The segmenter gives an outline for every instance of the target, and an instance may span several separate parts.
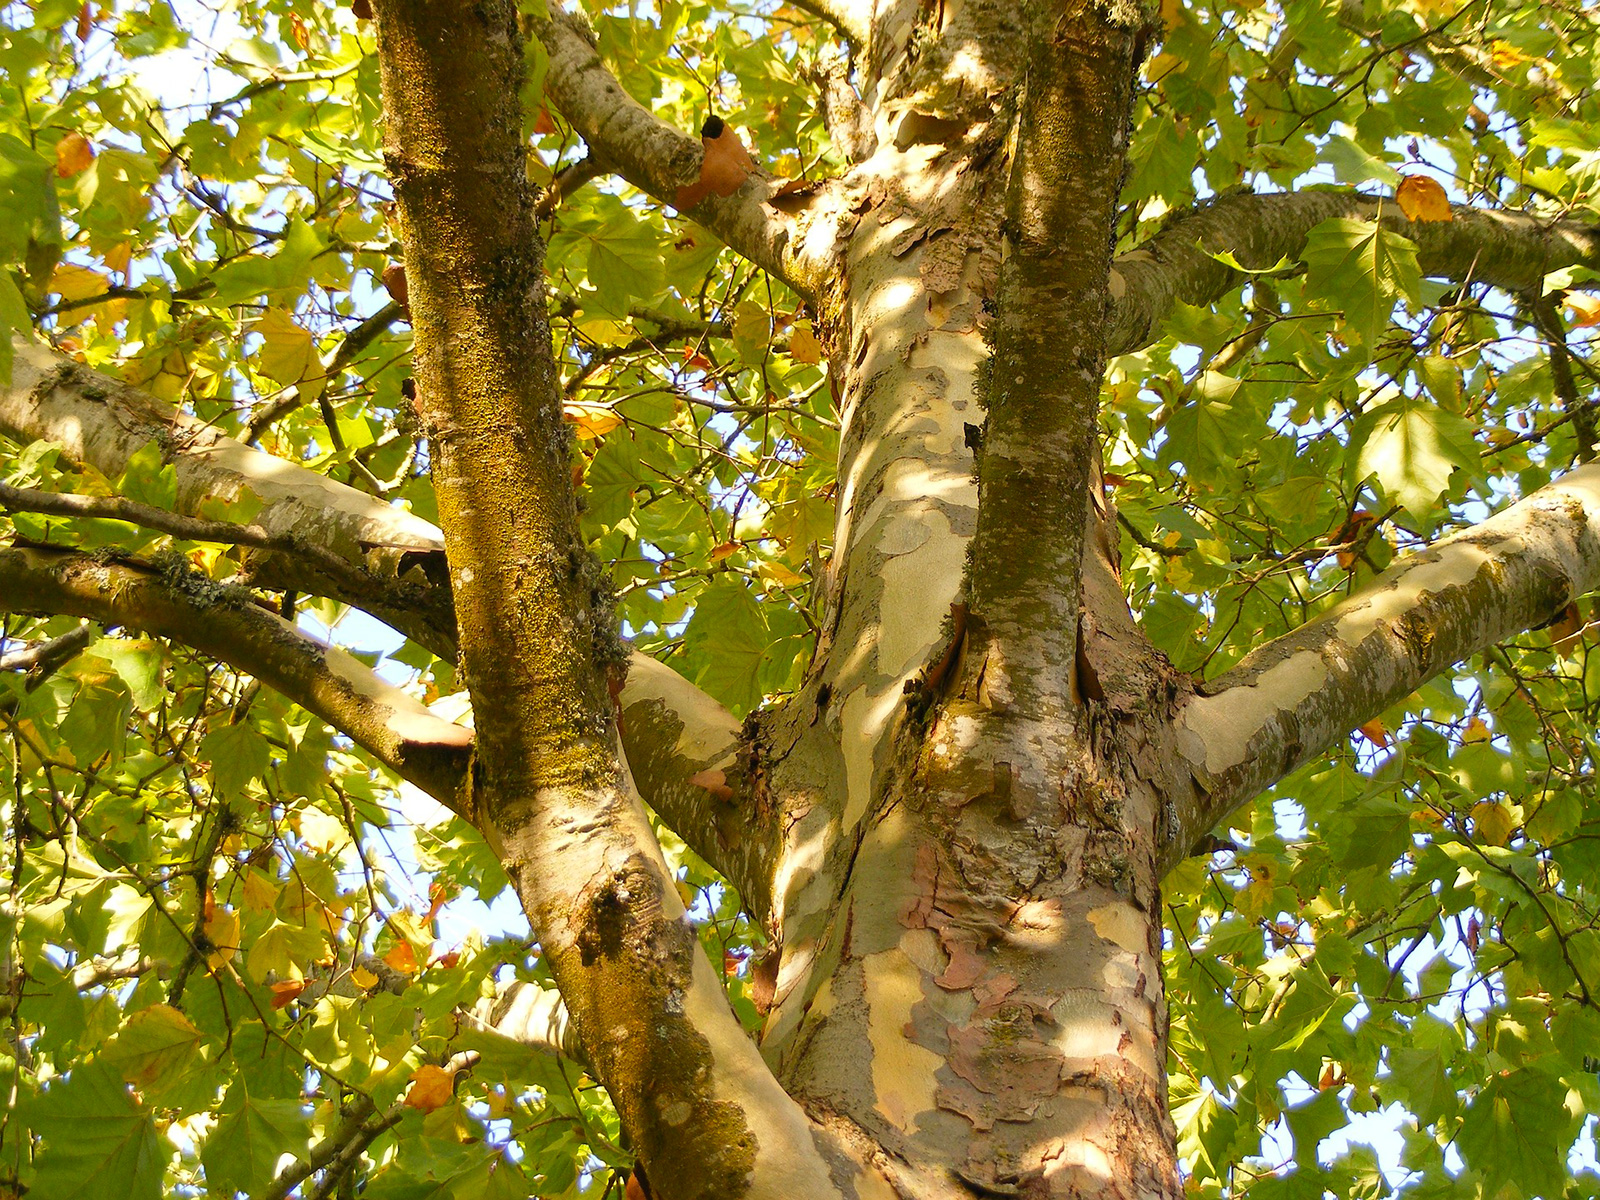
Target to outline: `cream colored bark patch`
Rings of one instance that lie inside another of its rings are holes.
[[[842,747],[845,755],[848,794],[844,820],[844,830],[853,829],[865,815],[872,791],[874,772],[874,753],[904,695],[901,681],[895,678],[883,692],[863,685],[852,692],[843,705]]]
[[[1128,903],[1115,903],[1091,910],[1086,916],[1099,937],[1135,954],[1144,953],[1148,949],[1149,919]]]
[[[943,1060],[935,1053],[907,1039],[905,1031],[915,1005],[922,1000],[922,973],[898,948],[870,955],[863,960],[865,993],[869,1011],[869,1037],[872,1053],[872,1073],[877,1111],[898,1128],[911,1133],[917,1114],[934,1107],[935,1072]]]
[[[1316,651],[1304,651],[1290,656],[1263,673],[1252,685],[1230,689],[1216,696],[1198,697],[1185,708],[1182,723],[1199,736],[1204,745],[1205,768],[1211,775],[1219,775],[1244,760],[1251,739],[1281,710],[1290,710],[1319,689],[1326,681],[1329,671]]]

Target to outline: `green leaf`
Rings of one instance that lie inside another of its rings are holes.
[[[1357,477],[1376,476],[1386,495],[1402,506],[1418,521],[1426,521],[1436,510],[1438,498],[1448,489],[1452,472],[1459,468],[1476,474],[1480,462],[1470,422],[1431,403],[1400,397],[1363,415],[1352,437],[1360,446],[1356,468]]]
[[[145,1092],[157,1092],[174,1083],[195,1068],[202,1035],[184,1014],[166,1004],[158,1004],[130,1015],[115,1039],[101,1053],[100,1060],[107,1066],[119,1072],[126,1081]]]
[[[243,796],[246,785],[264,774],[269,763],[270,747],[264,738],[249,724],[241,722],[222,726],[206,734],[200,743],[199,754],[210,762],[214,789],[221,796],[230,800]]]
[[[1415,243],[1383,228],[1375,222],[1335,217],[1311,229],[1302,255],[1307,267],[1306,295],[1329,309],[1343,312],[1345,339],[1370,356],[1396,302],[1404,300],[1416,305],[1420,283]]]
[[[159,1200],[167,1162],[173,1153],[156,1130],[154,1117],[136,1104],[123,1080],[101,1065],[82,1065],[35,1103],[32,1127],[45,1139],[29,1194],[34,1200]]]
[[[1524,1067],[1493,1076],[1468,1106],[1457,1143],[1466,1162],[1483,1177],[1485,1194],[1493,1196],[1508,1184],[1524,1197],[1560,1195],[1566,1181],[1565,1152],[1574,1132],[1572,1118],[1565,1108],[1567,1088],[1555,1078],[1534,1067]]]
[[[175,467],[166,460],[165,452],[154,439],[142,445],[130,458],[116,482],[117,491],[128,498],[159,508],[171,509],[175,506],[177,489]]]
[[[286,1153],[304,1155],[310,1135],[310,1117],[300,1101],[289,1099],[260,1099],[250,1096],[243,1078],[236,1080],[225,1097],[216,1126],[205,1141],[201,1154],[208,1186],[226,1196],[241,1190],[252,1194],[272,1181],[279,1158]]]

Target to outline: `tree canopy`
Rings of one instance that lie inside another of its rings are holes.
[[[508,904],[505,866],[454,797],[469,734],[427,441],[413,402],[411,313],[369,4],[36,1],[0,10],[0,609],[0,813],[2,817],[0,1198],[621,1196],[633,1149],[556,1009],[549,966]],[[1136,81],[1127,177],[1120,181],[1098,434],[1126,598],[1146,638],[1205,689],[1254,649],[1326,615],[1401,557],[1479,523],[1595,456],[1600,260],[1599,10],[1563,0],[1161,0],[1160,29]],[[777,220],[858,202],[830,190],[891,129],[925,156],[1002,154],[1018,96],[995,93],[988,130],[953,121],[959,95],[857,96],[868,38],[846,2],[588,4],[574,17],[532,0],[521,106],[582,535],[605,570],[592,584],[597,629],[614,613],[635,654],[630,685],[657,699],[688,681],[718,705],[696,767],[628,750],[681,895],[740,1020],[756,1031],[773,996],[763,968],[769,897],[743,897],[738,810],[715,810],[692,832],[669,817],[732,794],[734,767],[711,765],[749,714],[783,705],[838,622],[828,603],[841,480],[840,371],[868,346],[835,343],[839,284]],[[1197,786],[1244,800],[1163,881],[1172,1114],[1190,1194],[1474,1200],[1593,1196],[1600,1037],[1600,647],[1591,600],[1574,594],[1455,666],[1429,660],[1429,630],[1414,634],[1427,679],[1390,697],[1331,753],[1260,765]],[[999,233],[940,223],[936,197],[894,233],[922,255],[917,300],[935,320],[970,260],[999,256]],[[911,56],[944,46],[945,1],[904,6]],[[649,747],[651,708],[621,692],[623,735]],[[751,206],[727,199],[751,177],[784,182]],[[1522,529],[1461,543],[1486,561]],[[612,78],[635,106],[604,107]]]

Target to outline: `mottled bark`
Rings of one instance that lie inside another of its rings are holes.
[[[541,260],[517,103],[523,58],[515,5],[505,0],[380,0],[376,6],[386,123],[385,152],[398,203],[415,340],[418,413],[427,435],[459,629],[462,673],[473,702],[477,740],[472,776],[475,807],[522,899],[594,1071],[608,1088],[635,1148],[665,1197],[838,1195],[805,1117],[768,1072],[737,1022],[701,949],[617,751],[607,676],[623,664],[600,576],[578,534],[568,455],[542,293]]]

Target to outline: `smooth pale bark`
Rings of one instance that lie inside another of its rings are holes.
[[[473,732],[437,716],[344,651],[324,645],[274,613],[255,604],[242,589],[230,588],[179,569],[162,574],[129,564],[101,561],[91,555],[37,548],[0,548],[0,611],[66,614],[175,639],[262,681],[355,740],[397,774],[456,811],[465,811],[463,785]]]
[[[261,586],[290,588],[335,597],[364,609],[437,653],[452,653],[450,616],[440,594],[412,564],[442,558],[443,542],[436,528],[407,511],[251,447],[106,374],[89,369],[35,342],[17,339],[11,382],[0,386],[0,430],[21,442],[45,441],[58,445],[69,459],[91,465],[113,481],[122,474],[134,454],[154,442],[174,468],[177,486],[176,512],[215,515],[250,497],[261,506],[252,521],[266,531],[339,556],[357,569],[330,576],[310,556],[266,550],[251,557],[252,576]]]
[[[1228,671],[1203,685],[1177,716],[1177,743],[1197,782],[1197,799],[1166,866],[1233,810],[1297,768],[1322,756],[1359,724],[1382,712],[1444,669],[1558,614],[1568,603],[1600,586],[1600,465],[1580,468],[1491,518],[1396,563],[1369,586],[1309,623],[1257,649]]]

